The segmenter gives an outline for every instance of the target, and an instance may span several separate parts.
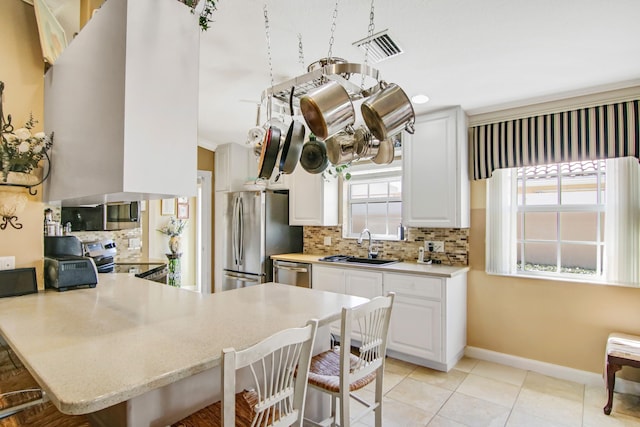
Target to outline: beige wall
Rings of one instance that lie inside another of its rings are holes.
[[[471,225],[469,237],[469,260],[471,269],[468,276],[468,345],[503,353],[602,374],[607,335],[613,331],[617,331],[640,335],[640,290],[633,288],[532,279],[523,279],[487,275],[484,271],[485,251],[485,181],[473,181],[471,187]]]
[[[32,111],[37,123],[35,131],[43,131],[43,72],[44,68],[33,7],[21,1],[0,1],[0,40],[2,40],[2,60],[0,60],[0,80],[5,83],[4,100],[4,114],[11,114],[16,127],[22,127]],[[26,208],[18,217],[24,228],[17,230],[10,227],[0,231],[0,256],[16,256],[16,268],[37,267],[38,287],[42,289],[44,285],[42,273],[43,263],[43,205],[41,201],[42,187],[38,187],[38,195],[30,198]]]

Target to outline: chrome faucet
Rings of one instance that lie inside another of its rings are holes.
[[[366,228],[364,228],[360,234],[359,239],[358,237],[357,244],[360,246],[362,244],[363,236],[366,232],[368,235],[368,252],[367,256],[368,258],[372,258],[373,251],[372,250],[372,244],[371,235],[370,231]]]

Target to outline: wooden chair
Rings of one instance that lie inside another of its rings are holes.
[[[222,374],[223,400],[210,405],[174,424],[175,427],[212,426],[248,426],[281,427],[293,425],[302,426],[307,386],[307,376],[318,323],[317,320],[312,320],[303,328],[292,328],[277,333],[250,348],[240,351],[229,348],[223,350]],[[249,370],[253,383],[253,388],[236,394],[236,371],[245,367]]]
[[[373,411],[375,415],[375,427],[382,427],[382,408],[384,365],[390,316],[395,293],[390,293],[385,297],[377,297],[366,303],[354,308],[343,308],[341,320],[341,346],[313,356],[309,372],[309,386],[331,395],[331,416],[319,423],[305,418],[305,422],[315,425],[338,425],[336,415],[337,399],[339,399],[339,426],[346,427]],[[352,393],[364,387],[375,380],[375,403],[367,402]],[[352,419],[350,415],[350,397],[364,405],[365,409]],[[356,340],[360,342],[357,351],[350,352],[352,344]]]
[[[619,333],[611,333],[608,338],[606,349],[606,383],[608,395],[608,400],[603,410],[606,415],[611,414],[613,403],[613,396],[615,384],[615,373],[621,369],[624,365],[640,368],[640,336],[631,335]]]

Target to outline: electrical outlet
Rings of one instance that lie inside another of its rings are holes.
[[[332,240],[330,236],[326,236],[328,237],[324,237],[324,245],[326,246],[330,246],[332,244]]]
[[[443,253],[444,251],[444,241],[425,241],[424,246],[425,244],[425,252],[436,252]]]
[[[4,257],[0,257],[0,270],[6,270],[15,269],[15,256],[2,256]]]

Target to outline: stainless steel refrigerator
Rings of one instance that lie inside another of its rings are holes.
[[[247,191],[227,193],[227,203],[224,218],[224,239],[226,251],[223,272],[223,291],[272,281],[272,264],[271,255],[285,253],[302,252],[303,234],[302,227],[289,225],[288,191]]]

